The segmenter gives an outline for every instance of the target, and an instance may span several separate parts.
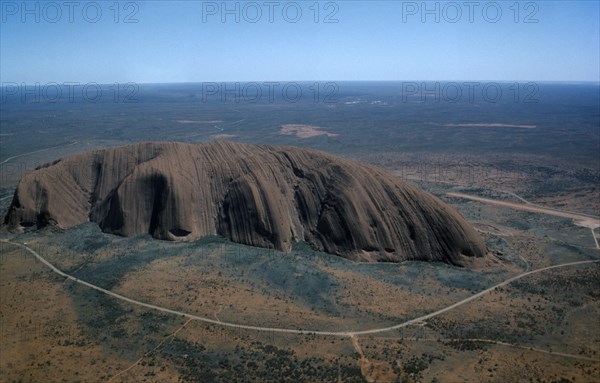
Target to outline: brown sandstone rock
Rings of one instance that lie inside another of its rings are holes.
[[[11,229],[52,224],[65,228],[89,221],[97,222],[103,231],[126,236],[149,233],[156,238],[170,240],[189,240],[217,234],[239,243],[288,251],[294,242],[305,241],[317,249],[352,259],[373,261],[432,260],[462,265],[465,256],[481,257],[487,252],[481,238],[459,213],[433,196],[396,178],[382,169],[313,150],[290,147],[263,146],[222,142],[199,144],[157,142],[143,143],[73,155],[25,174],[20,181],[5,221]]]

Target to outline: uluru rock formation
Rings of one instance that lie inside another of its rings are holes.
[[[295,242],[306,241],[316,249],[353,259],[371,261],[434,260],[459,265],[468,257],[481,257],[487,250],[480,237],[459,213],[433,196],[396,178],[383,169],[309,149],[220,142],[201,144],[157,142],[136,144],[72,155],[22,175],[4,223],[11,229],[52,224],[66,228],[89,221],[97,222],[104,232],[128,236],[150,233],[154,238],[170,240],[190,240],[209,235],[220,235],[238,243],[288,251]]]

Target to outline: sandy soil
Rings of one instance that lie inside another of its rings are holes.
[[[62,282],[53,276],[46,266],[21,252],[18,248],[11,248],[9,252],[4,254],[0,266],[1,273],[0,294],[0,339],[0,382],[26,381],[31,382],[60,382],[69,377],[82,382],[93,382],[118,368],[121,363],[128,363],[117,353],[108,352],[93,339],[88,338],[84,327],[79,321],[71,299]]]
[[[309,328],[317,328],[324,323],[332,321],[329,317],[297,304],[292,297],[275,291],[266,293],[270,290],[268,286],[259,290],[248,285],[199,266],[184,266],[186,257],[173,257],[154,261],[145,267],[128,274],[114,291],[127,296],[134,296],[143,301],[177,310],[189,312],[218,320],[262,326]]]
[[[367,382],[391,381],[426,382],[432,381],[459,382],[561,381],[596,382],[600,374],[597,321],[599,307],[594,285],[599,271],[590,268],[558,269],[530,276],[428,320],[399,330],[352,339],[288,334],[273,334],[225,328],[162,314],[144,321],[148,310],[123,304],[124,314],[116,318],[114,329],[125,328],[127,336],[112,349],[92,335],[73,304],[86,291],[67,289],[69,283],[51,275],[47,268],[16,248],[3,246],[0,250],[0,302],[1,336],[0,381],[57,381],[106,382],[117,376],[112,382],[176,382],[186,378],[182,371],[189,359],[186,353],[170,359],[168,354],[184,341],[191,347],[234,353],[238,345],[252,351],[256,342],[293,350],[301,357],[310,357],[340,367],[340,381],[346,381],[348,366],[354,367]],[[372,323],[364,322],[367,328],[392,316],[416,316],[420,310],[431,311],[458,298],[465,291],[444,288],[435,280],[420,280],[414,284],[429,286],[425,290],[406,289],[354,271],[331,267],[328,271],[338,286],[335,304],[348,317],[333,319],[300,304],[293,297],[259,284],[254,288],[238,279],[220,275],[201,264],[190,266],[183,255],[158,260],[133,270],[114,287],[115,291],[166,306],[198,312],[219,320],[249,321],[278,327],[286,323],[299,327],[308,321],[315,326],[334,320],[336,327],[343,329],[353,322],[352,316],[378,319]],[[546,254],[547,243],[532,235],[496,222],[498,210],[509,215],[523,215],[517,210],[497,208],[514,206],[490,204],[481,206],[481,215],[475,224],[478,229],[503,239],[535,269],[552,261]],[[62,252],[58,245],[42,247],[56,261]],[[538,209],[540,213],[555,215],[557,211],[525,204],[490,200]],[[85,259],[81,253],[59,263],[68,266]],[[218,266],[220,254],[207,256]],[[90,305],[86,309],[101,313],[103,308]],[[100,253],[99,259],[111,258],[111,253]],[[470,342],[472,338],[486,341]]]
[[[335,137],[339,135],[322,130],[322,128],[317,126],[297,124],[283,124],[279,132],[283,135],[295,135],[296,137],[304,139],[324,135],[328,137]]]

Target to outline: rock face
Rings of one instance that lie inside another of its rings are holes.
[[[433,196],[397,179],[382,169],[312,150],[289,147],[274,147],[222,142],[204,144],[162,143],[143,143],[73,155],[41,167],[24,175],[20,181],[4,223],[11,229],[52,224],[66,228],[89,221],[97,222],[104,232],[128,236],[150,233],[153,237],[168,240],[190,240],[209,235],[220,235],[242,244],[289,251],[294,242],[306,241],[319,250],[357,260],[376,261],[400,261],[410,259],[442,261],[459,265],[468,257],[479,257],[485,254],[486,248],[478,234],[457,212]]]

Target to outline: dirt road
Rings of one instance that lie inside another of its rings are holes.
[[[489,204],[511,208],[531,212],[557,216],[572,219],[577,225],[593,229],[600,227],[600,218],[550,208],[546,208],[530,204],[522,204],[505,201],[500,201],[476,196],[460,193],[447,192],[447,196],[466,199]]]
[[[223,326],[228,327],[258,331],[268,332],[289,333],[307,335],[315,335],[345,337],[351,337],[361,335],[380,333],[394,330],[412,325],[417,325],[426,320],[456,308],[474,300],[498,288],[509,284],[514,281],[533,274],[553,269],[572,266],[596,263],[600,263],[600,260],[592,260],[573,262],[546,267],[522,273],[497,284],[476,294],[443,308],[428,314],[391,326],[367,330],[347,331],[325,331],[279,328],[255,326],[225,322],[204,317],[147,303],[123,296],[97,286],[65,273],[57,268],[28,246],[24,244],[14,242],[4,239],[0,239],[1,242],[18,246],[25,249],[55,273],[74,282],[88,287],[123,301],[151,309],[163,312],[182,316],[191,319]]]

